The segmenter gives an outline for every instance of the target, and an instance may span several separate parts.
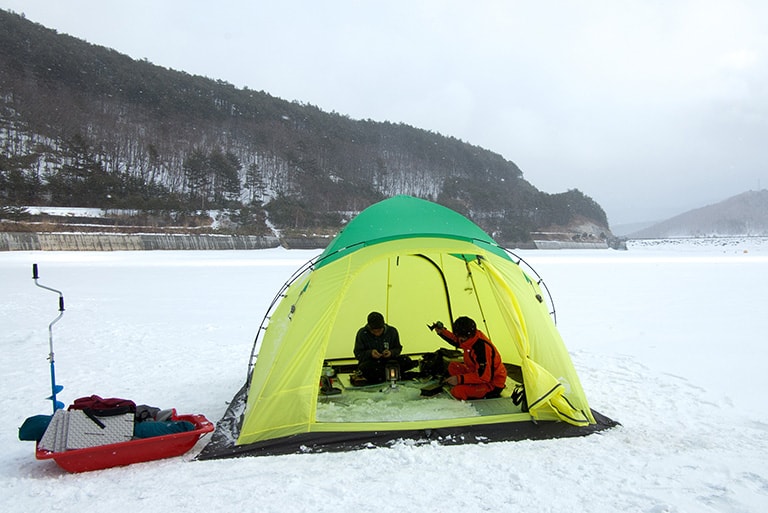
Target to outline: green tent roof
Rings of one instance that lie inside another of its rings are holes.
[[[325,265],[363,247],[398,239],[418,237],[430,237],[454,239],[468,241],[481,246],[497,255],[508,258],[506,251],[502,248],[482,229],[464,216],[446,207],[426,200],[404,195],[399,195],[372,205],[353,218],[345,229],[337,235],[320,256],[317,266]]]

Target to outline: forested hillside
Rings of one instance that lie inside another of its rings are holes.
[[[193,216],[196,210],[217,209],[228,211],[233,232],[257,234],[267,232],[267,224],[295,233],[337,232],[348,218],[374,202],[400,193],[434,200],[469,216],[501,242],[528,241],[532,232],[590,225],[603,236],[609,235],[606,215],[597,203],[577,189],[557,194],[542,193],[525,180],[519,167],[494,152],[452,138],[402,124],[351,119],[341,114],[324,112],[314,106],[281,100],[262,91],[239,89],[226,82],[167,69],[56,32],[7,11],[0,11],[0,206],[35,205],[88,206],[110,209],[131,209],[148,218]]]

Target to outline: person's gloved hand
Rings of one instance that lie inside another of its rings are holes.
[[[437,328],[438,329],[444,329],[444,326],[442,322],[441,321],[437,321],[430,325],[428,325],[428,328],[432,331],[433,331]]]

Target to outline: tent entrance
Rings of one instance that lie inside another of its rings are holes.
[[[334,324],[329,329],[328,341],[323,360],[352,358],[355,332],[364,324],[369,311],[378,311],[383,314],[387,323],[398,329],[404,353],[428,353],[449,345],[426,328],[430,323],[440,320],[449,327],[455,318],[462,315],[473,317],[479,326],[496,344],[505,362],[519,365],[521,358],[514,343],[502,340],[510,336],[501,322],[501,316],[487,276],[476,255],[441,251],[385,252],[376,258],[368,259],[346,275],[344,285],[336,299]],[[500,345],[494,337],[497,333],[501,339]]]

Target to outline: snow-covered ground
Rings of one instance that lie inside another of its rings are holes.
[[[53,329],[57,382],[65,387],[59,398],[67,404],[79,396],[98,394],[191,413],[202,413],[215,423],[245,379],[252,342],[265,310],[282,283],[317,251],[282,250],[186,252],[0,252],[0,422],[0,509],[4,512],[59,511],[249,511],[365,512],[369,511],[704,512],[763,512],[768,510],[768,401],[766,391],[768,245],[764,239],[631,243],[629,251],[597,250],[517,251],[544,279],[554,297],[559,326],[593,408],[622,423],[621,427],[584,438],[443,447],[432,445],[416,447],[404,441],[392,448],[345,453],[297,455],[200,462],[193,459],[206,440],[182,457],[81,474],[67,474],[50,461],[34,460],[34,443],[18,441],[17,429],[27,416],[49,412],[48,324],[58,315],[58,296],[33,285],[31,264],[39,263],[40,283],[64,292],[66,312]]]

